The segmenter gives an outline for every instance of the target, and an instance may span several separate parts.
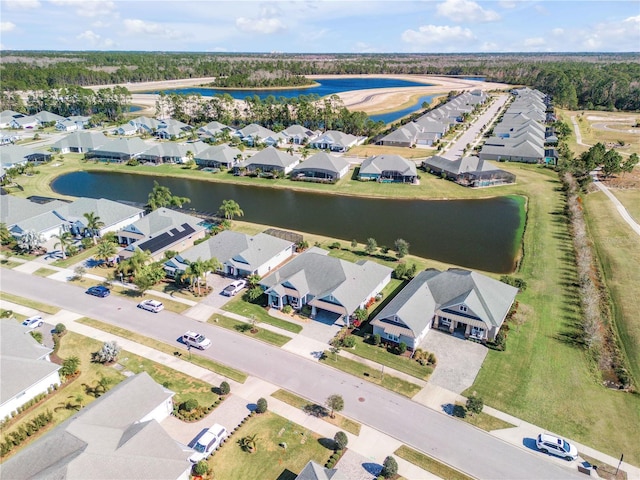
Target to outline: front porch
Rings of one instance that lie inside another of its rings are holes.
[[[455,318],[455,316],[446,316],[436,315],[433,325],[435,329],[448,332],[452,335],[467,339],[472,339],[484,342],[488,340],[488,333],[485,325],[478,321],[464,318]]]

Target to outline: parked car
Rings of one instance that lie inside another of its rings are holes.
[[[157,313],[164,309],[164,306],[162,302],[155,300],[150,299],[146,299],[141,302],[137,305],[139,309],[140,308],[150,311],[154,313]]]
[[[550,434],[542,433],[538,435],[536,442],[536,446],[542,453],[549,453],[570,460],[576,460],[578,457],[578,452],[576,447],[565,440]]]
[[[228,296],[233,296],[235,295],[242,290],[246,286],[247,282],[244,280],[236,280],[223,289],[222,294]]]
[[[211,346],[211,341],[203,335],[197,333],[192,331],[187,331],[182,337],[182,341],[187,345],[193,347],[203,350]]]
[[[228,436],[228,432],[224,426],[217,424],[215,424],[207,430],[197,441],[193,448],[196,451],[191,455],[189,459],[192,463],[196,463],[203,459],[207,458],[216,448],[220,446],[221,442]]]
[[[97,286],[93,286],[89,288],[86,292],[88,294],[95,296],[104,298],[110,295],[110,290],[106,287],[99,285]]]
[[[39,315],[35,315],[24,320],[22,323],[23,326],[31,328],[41,327],[44,323],[43,318]]]

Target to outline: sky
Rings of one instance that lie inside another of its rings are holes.
[[[4,50],[81,50],[232,52],[333,53],[461,53],[484,52],[640,52],[640,0],[611,1],[515,0],[493,1],[456,0],[281,0],[258,2],[250,0],[0,0],[0,48]]]

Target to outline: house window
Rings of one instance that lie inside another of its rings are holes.
[[[467,312],[467,307],[463,305],[460,305],[459,309],[461,310],[459,311],[466,312]]]
[[[475,337],[484,337],[484,329],[479,327],[477,327],[473,326],[471,331],[471,335]]]
[[[389,340],[396,342],[396,343],[399,342],[399,337],[395,335],[388,333],[386,333],[386,338]]]
[[[439,326],[446,327],[450,327],[451,325],[451,320],[447,318],[441,317],[439,322]]]

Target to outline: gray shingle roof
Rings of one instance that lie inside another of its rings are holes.
[[[60,149],[71,148],[81,148],[84,150],[93,150],[108,142],[108,138],[101,132],[76,131],[64,137],[52,145],[52,148],[60,150]]]
[[[140,233],[146,236],[152,235],[156,235],[168,229],[172,228],[179,227],[185,223],[195,226],[202,221],[199,218],[173,210],[165,208],[161,208],[151,212],[132,224],[124,228],[123,231],[128,232]]]
[[[110,140],[93,151],[97,154],[101,152],[108,153],[120,153],[132,156],[141,153],[150,148],[150,146],[139,138],[126,139],[122,138],[120,139],[116,139]]]
[[[464,157],[456,160],[452,160],[439,156],[433,156],[426,159],[423,163],[424,165],[438,168],[455,175],[468,172],[489,171],[501,171],[498,168],[482,160],[475,156]]]
[[[338,469],[327,469],[313,461],[309,461],[297,477],[296,480],[347,480],[347,477],[342,474]]]
[[[43,437],[30,445],[2,465],[2,477],[18,480],[36,478],[63,480],[78,480],[90,478],[98,478],[118,480],[141,479],[173,480],[184,476],[190,468],[188,460],[190,452],[177,444],[155,420],[142,421],[155,408],[173,396],[173,393],[156,384],[145,372],[127,379]]]
[[[20,222],[28,219],[56,209],[65,205],[65,202],[57,200],[47,203],[41,204],[19,197],[7,194],[0,196],[0,221],[10,227]]]
[[[243,166],[258,165],[263,165],[285,169],[298,162],[300,157],[280,151],[273,147],[267,147],[243,162]]]
[[[27,147],[16,145],[5,145],[0,147],[0,164],[6,168],[10,167],[13,165],[26,163],[32,156],[39,155],[45,155],[51,157],[50,153],[40,152]]]
[[[393,171],[398,172],[405,176],[416,176],[417,174],[415,163],[407,160],[399,155],[384,155],[384,154],[368,158],[363,161],[360,170],[360,174],[379,174],[385,171]]]
[[[227,144],[223,144],[221,145],[211,146],[201,151],[194,157],[196,161],[199,160],[216,161],[222,163],[233,163],[239,154],[241,154],[240,150]]]
[[[301,170],[320,170],[330,172],[337,174],[350,164],[343,158],[330,155],[324,152],[320,152],[313,155],[294,168],[293,172]]]
[[[69,204],[65,204],[56,208],[56,212],[66,220],[70,222],[80,221],[84,225],[86,222],[85,213],[95,213],[105,225],[104,229],[114,225],[134,216],[139,215],[144,210],[122,203],[102,198],[97,199],[82,197]]]

